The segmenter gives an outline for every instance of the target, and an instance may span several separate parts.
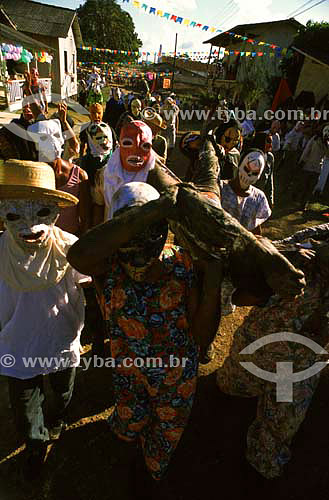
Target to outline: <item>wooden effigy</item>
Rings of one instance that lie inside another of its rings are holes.
[[[150,173],[147,181],[164,194],[168,189],[174,192],[177,213],[174,219],[170,221],[170,226],[180,243],[188,248],[194,258],[216,258],[221,260],[235,287],[252,291],[254,290],[257,295],[271,291],[287,297],[293,297],[300,294],[305,285],[303,272],[297,269],[281,254],[270,240],[260,237],[256,237],[225,211],[221,207],[217,180],[220,167],[213,147],[210,141],[206,140],[203,150],[200,155],[198,168],[199,174],[195,184],[184,183],[164,165],[158,162],[155,169]]]

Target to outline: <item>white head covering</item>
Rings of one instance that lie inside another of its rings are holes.
[[[155,163],[155,155],[153,151],[147,164],[142,169],[137,172],[131,172],[124,169],[121,164],[120,153],[120,148],[117,148],[109,160],[104,172],[104,196],[106,205],[108,208],[108,219],[111,219],[113,215],[112,202],[113,196],[120,187],[124,184],[135,182],[141,182],[145,183],[147,179],[150,170],[154,169]]]
[[[158,199],[160,196],[159,192],[151,185],[143,182],[131,182],[124,185],[119,188],[114,195],[112,201],[112,211],[113,215],[122,208],[126,207],[130,207],[142,205],[151,201]]]

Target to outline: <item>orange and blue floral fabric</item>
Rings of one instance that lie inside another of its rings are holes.
[[[112,259],[101,302],[104,317],[108,325],[112,356],[116,361],[113,377],[115,397],[115,409],[109,420],[112,430],[121,438],[129,441],[140,437],[147,466],[155,479],[160,479],[164,474],[189,418],[195,393],[198,362],[198,349],[190,333],[187,318],[187,304],[194,277],[192,262],[188,253],[179,247],[165,246],[161,258],[166,269],[163,278],[156,282],[135,282],[126,274],[116,258]],[[127,358],[132,366],[127,367]]]

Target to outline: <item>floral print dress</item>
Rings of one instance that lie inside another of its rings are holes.
[[[180,439],[189,417],[195,393],[198,363],[198,349],[190,333],[187,318],[187,304],[194,277],[191,258],[184,250],[173,246],[166,246],[161,256],[165,269],[164,277],[156,282],[140,282],[132,280],[121,267],[117,258],[111,260],[109,273],[105,285],[101,305],[104,317],[107,322],[110,337],[112,357],[116,360],[113,376],[115,399],[115,409],[109,420],[111,428],[122,440],[133,441],[140,436],[146,464],[154,479],[160,479],[166,471],[173,453]]]
[[[257,377],[245,369],[240,362],[252,362],[258,367],[266,371],[277,373],[276,363],[285,362],[293,362],[293,373],[308,369],[317,360],[316,355],[311,349],[299,343],[283,341],[274,342],[260,348],[251,355],[240,354],[241,351],[255,341],[271,334],[282,332],[290,332],[308,337],[321,345],[329,335],[319,336],[320,329],[315,324],[320,318],[320,308],[325,315],[329,308],[328,293],[324,293],[324,284],[319,275],[305,287],[304,294],[290,301],[273,296],[265,307],[254,307],[242,325],[235,333],[229,356],[225,360],[223,365],[217,371],[217,384],[222,391],[231,395],[247,397],[258,397],[257,417],[248,429],[246,458],[256,470],[266,478],[274,478],[282,474],[284,465],[291,459],[290,444],[305,417],[318,383],[320,375],[318,374],[299,382],[293,384],[293,402],[277,402],[276,391],[276,384]],[[324,319],[324,330],[328,335],[328,320]]]

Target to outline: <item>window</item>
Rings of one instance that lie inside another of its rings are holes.
[[[68,73],[68,55],[66,50],[64,50],[64,69],[65,73]]]
[[[75,54],[72,54],[72,73],[75,74]]]

